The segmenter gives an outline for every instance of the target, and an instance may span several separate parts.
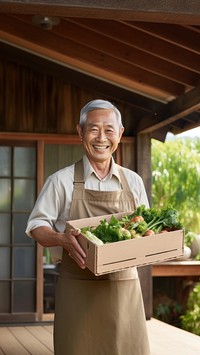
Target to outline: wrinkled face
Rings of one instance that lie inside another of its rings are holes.
[[[102,162],[108,160],[116,149],[123,133],[124,128],[119,128],[117,121],[116,115],[113,109],[96,109],[88,113],[86,122],[83,129],[78,124],[77,128],[79,135],[82,139],[84,148],[89,160],[96,162]]]

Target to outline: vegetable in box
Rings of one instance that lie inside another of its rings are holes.
[[[93,226],[81,228],[81,233],[87,238],[96,244],[99,245],[106,243],[110,243],[128,239],[138,238],[155,234],[177,230],[182,228],[182,226],[178,219],[178,212],[171,205],[160,209],[152,208],[148,208],[141,204],[133,213],[123,216],[119,221],[116,217],[112,216],[109,222],[105,219],[101,220],[98,226]]]

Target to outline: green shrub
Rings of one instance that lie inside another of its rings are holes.
[[[183,224],[188,231],[192,231],[196,233],[200,233],[200,209],[199,211],[200,200],[200,138],[194,140],[190,139],[186,140],[182,140],[178,139],[174,141],[170,141],[163,143],[152,139],[152,207],[162,208],[163,206],[170,205],[177,209],[181,223]]]
[[[194,288],[189,295],[187,305],[186,313],[180,317],[181,321],[181,325],[182,329],[197,335],[200,335],[200,282],[198,282],[195,286]]]

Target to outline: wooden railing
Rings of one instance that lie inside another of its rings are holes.
[[[162,277],[173,276],[200,276],[200,261],[171,261],[169,262],[159,263],[152,266],[152,276],[155,277],[159,277],[164,276]]]

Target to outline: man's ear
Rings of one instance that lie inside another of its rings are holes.
[[[119,143],[124,132],[124,127],[121,127],[120,129],[119,138]]]
[[[79,136],[81,139],[82,141],[83,131],[81,127],[80,124],[76,124],[78,125],[76,126]]]

